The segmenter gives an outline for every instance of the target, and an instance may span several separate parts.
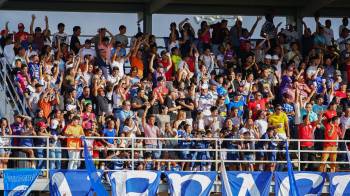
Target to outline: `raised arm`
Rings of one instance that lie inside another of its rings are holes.
[[[33,31],[34,26],[34,22],[36,18],[37,17],[33,14],[31,17],[32,19],[30,25],[30,34],[34,34],[34,29]]]
[[[146,107],[144,112],[142,116],[142,126],[145,127],[146,125],[146,118],[148,111],[150,107],[150,104],[149,103],[145,103]]]
[[[149,64],[149,69],[152,74],[154,71],[153,65],[154,63],[155,54],[152,54]]]
[[[261,16],[257,16],[257,18],[251,29],[249,33],[249,36],[252,36],[256,28],[258,23],[262,18]]]
[[[105,31],[109,34],[110,38],[111,36],[110,43],[111,44],[113,44],[115,41],[113,34],[108,30]]]
[[[170,53],[166,53],[167,57],[168,55],[169,60],[169,64],[166,68],[166,71],[170,70],[173,64],[171,58]]]

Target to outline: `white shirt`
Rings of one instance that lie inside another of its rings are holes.
[[[345,117],[343,114],[343,117],[342,115],[340,119],[341,127],[344,131],[348,129],[350,129],[350,117]]]
[[[268,127],[268,123],[267,121],[262,119],[258,119],[257,121],[256,119],[254,123],[258,129],[260,133],[260,135],[261,135],[265,134]]]
[[[206,95],[200,95],[197,97],[198,109],[198,110],[202,110],[203,111],[203,115],[205,116],[209,116],[211,115],[210,108],[214,105],[215,101],[213,98],[213,97],[208,91],[208,94]]]
[[[113,61],[111,65],[112,69],[115,67],[118,67],[119,71],[119,76],[121,79],[124,75],[124,66],[125,62],[124,58],[122,58],[118,61]]]
[[[324,35],[326,40],[326,44],[327,46],[331,46],[332,44],[332,39],[334,39],[334,34],[332,29],[329,29],[325,27],[324,30]]]
[[[96,53],[95,49],[91,48],[82,48],[81,50],[81,54],[83,58],[85,55],[91,55],[92,57],[96,57]]]

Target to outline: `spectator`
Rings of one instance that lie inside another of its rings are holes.
[[[0,156],[2,159],[0,162],[0,168],[3,169],[7,169],[8,167],[8,160],[10,156],[11,152],[11,149],[5,147],[10,147],[11,145],[11,138],[5,136],[11,136],[12,134],[12,130],[6,118],[2,118],[1,121],[0,127],[1,131],[1,136],[2,136],[0,140]]]
[[[79,124],[80,117],[76,116],[75,115],[72,119],[71,123],[67,126],[64,132],[65,132],[65,136],[67,136],[67,147],[69,148],[68,151],[69,158],[68,169],[78,169],[78,165],[79,161],[78,160],[80,156],[80,152],[81,142],[80,137],[84,136],[83,128]]]
[[[338,142],[330,141],[327,140],[338,140],[339,136],[341,136],[341,130],[339,126],[339,117],[335,116],[329,120],[330,121],[325,123],[325,141],[323,146],[324,146],[323,150],[326,151],[333,151],[331,152],[323,152],[322,155],[321,161],[324,162],[328,161],[328,157],[329,158],[331,162],[335,162],[337,157],[336,151],[338,150],[337,143]],[[320,172],[326,172],[326,165],[325,163],[321,163],[319,169]],[[332,163],[330,165],[330,171],[335,173],[336,169],[336,164]]]

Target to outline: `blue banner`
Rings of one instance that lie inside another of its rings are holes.
[[[289,180],[290,192],[291,196],[298,196],[300,195],[299,192],[297,184],[296,186],[296,181],[293,170],[293,165],[292,165],[289,153],[288,141],[285,142],[286,146],[286,156],[287,162],[288,176]]]
[[[111,183],[112,189],[112,196],[120,196],[131,195],[135,196],[140,195],[138,196],[149,195],[157,195],[157,192],[160,181],[161,172],[157,171],[118,171],[114,172],[109,172],[108,175]]]
[[[243,196],[247,195],[256,196],[265,196],[269,195],[270,186],[272,178],[272,172],[247,172],[233,171],[229,171],[228,173],[227,171],[227,176],[232,194],[233,195],[238,195]],[[223,196],[229,196],[224,185],[222,185],[222,190]]]
[[[334,173],[328,173],[329,181],[330,181],[329,186],[330,186],[329,189],[330,195],[335,195],[333,196],[342,195],[350,195],[350,173],[348,172],[338,172]]]
[[[49,175],[50,173],[50,184],[49,186],[50,190],[50,194],[51,196],[78,195],[93,195],[94,191],[93,187],[91,186],[90,179],[88,172],[85,170],[50,170]],[[99,175],[103,174],[99,170]]]
[[[18,196],[27,195],[30,191],[31,187],[37,178],[40,172],[40,170],[32,169],[18,169],[14,170],[4,170],[4,194],[5,196],[9,195],[14,196]]]
[[[216,172],[166,172],[166,173],[168,180],[169,185],[170,193],[171,196],[189,196],[198,195],[205,196],[209,195],[216,177]]]
[[[93,187],[93,191],[97,193],[97,195],[102,196],[107,196],[108,194],[105,189],[101,181],[101,177],[98,174],[96,168],[94,164],[88,148],[85,138],[83,138],[84,148],[84,152],[85,166],[88,172],[88,173],[90,180],[91,186]]]
[[[296,181],[296,185],[298,188],[298,194],[301,195],[311,194],[316,195],[320,195],[325,181],[326,175],[326,173],[316,172],[295,172],[294,175]],[[288,173],[286,172],[275,172],[275,195],[278,196],[282,196],[291,195],[291,191]]]

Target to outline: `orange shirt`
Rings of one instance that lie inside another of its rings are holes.
[[[65,132],[67,135],[71,135],[79,137],[80,138],[67,138],[67,147],[72,148],[79,148],[81,145],[81,141],[80,136],[84,136],[84,132],[82,126],[80,125],[75,126],[71,125],[68,125],[65,131]]]
[[[51,112],[51,106],[55,103],[49,102],[45,102],[42,98],[40,101],[39,99],[38,106],[39,108],[43,110],[44,116],[46,118],[48,118]]]
[[[138,71],[138,75],[140,79],[141,78],[143,77],[143,69],[144,67],[142,59],[140,59],[135,56],[131,56],[130,59],[131,67],[137,67]]]
[[[340,127],[338,125],[334,125],[333,131],[330,133],[329,133],[332,128],[332,126],[328,123],[326,123],[325,126],[325,140],[338,140],[338,136],[340,135],[341,131]],[[324,142],[324,145],[325,147],[330,146],[337,146],[337,142]]]

